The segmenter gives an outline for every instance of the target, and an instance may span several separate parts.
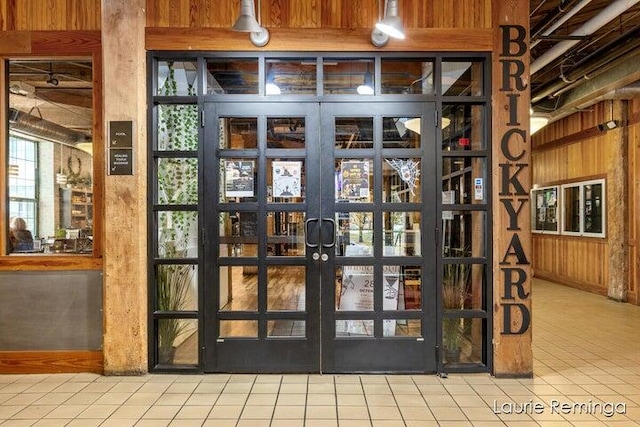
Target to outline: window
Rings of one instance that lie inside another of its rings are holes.
[[[547,232],[555,234],[559,233],[558,220],[558,186],[553,187],[539,188],[532,190],[532,204],[532,216],[531,223],[533,232]]]
[[[20,253],[41,253],[67,255],[93,253],[93,199],[93,73],[91,60],[74,59],[73,61],[44,59],[14,60],[8,61],[9,78],[8,83],[9,104],[8,119],[9,141],[6,161],[8,173],[6,190],[8,205],[5,221],[9,230],[5,235],[9,240],[6,245],[8,254],[16,251],[17,235],[30,240],[28,247],[32,249]],[[23,221],[11,221],[15,218],[22,218],[29,232],[17,233],[14,225]]]
[[[596,237],[605,237],[606,233],[605,212],[605,182],[602,178],[601,180],[588,181],[568,184],[562,186],[563,201],[562,230],[562,234]]]

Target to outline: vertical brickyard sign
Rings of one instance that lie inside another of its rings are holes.
[[[528,112],[530,100],[529,77],[528,17],[520,12],[521,8],[528,11],[528,2],[509,1],[497,12],[498,22],[494,39],[493,88],[494,188],[494,306],[494,372],[495,376],[532,376],[531,323],[531,287],[530,252],[531,248],[529,190],[530,184],[530,139],[528,133]]]

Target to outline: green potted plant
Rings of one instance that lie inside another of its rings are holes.
[[[194,205],[198,203],[198,164],[196,158],[182,158],[166,157],[157,159],[158,204],[171,205]],[[157,213],[158,235],[158,254],[160,258],[178,260],[198,256],[191,252],[196,245],[191,241],[197,239],[197,212],[185,210],[168,210]],[[156,310],[162,312],[178,312],[187,310],[194,300],[196,283],[195,266],[191,264],[162,264],[155,267]],[[197,123],[197,105],[162,105],[158,115],[158,146],[163,151],[196,151],[198,146]],[[177,340],[190,330],[188,320],[176,318],[166,318],[158,320],[158,364],[173,364]],[[183,63],[168,62],[168,77],[161,89],[161,93],[168,96],[177,95],[176,69]],[[189,86],[189,94],[193,94],[193,88]]]
[[[467,290],[469,282],[471,266],[468,264],[445,264],[443,280],[443,308],[445,312],[448,310],[460,310],[464,309],[469,294]],[[451,318],[443,317],[443,352],[447,363],[458,363],[460,359],[465,333],[468,328],[463,318]]]

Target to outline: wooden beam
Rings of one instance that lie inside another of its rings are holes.
[[[209,28],[151,28],[146,28],[145,46],[147,50],[179,50],[230,51],[371,51],[377,50],[370,42],[371,29],[356,29],[306,28],[302,29],[276,28],[269,29],[271,36],[269,43],[263,48],[257,48],[251,43],[247,34],[235,32],[229,29]],[[402,41],[392,40],[383,49],[387,51],[411,51],[432,52],[443,51],[466,52],[470,51],[487,52],[493,49],[492,29],[468,29],[464,30],[449,28],[428,28],[426,29],[406,29],[406,39]]]

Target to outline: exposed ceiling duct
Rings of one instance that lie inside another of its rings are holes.
[[[14,109],[10,107],[8,116],[9,116],[10,131],[15,131],[27,135],[38,138],[69,145],[74,145],[85,142],[90,142],[91,140],[89,136],[83,133],[70,129],[61,126],[37,116]]]
[[[574,46],[580,42],[579,37],[589,36],[610,22],[624,12],[636,4],[640,2],[640,0],[615,0],[600,13],[569,35],[572,37],[577,37],[577,40],[567,40],[558,43],[539,57],[534,60],[530,65],[530,73],[535,74],[547,65],[562,55]]]

